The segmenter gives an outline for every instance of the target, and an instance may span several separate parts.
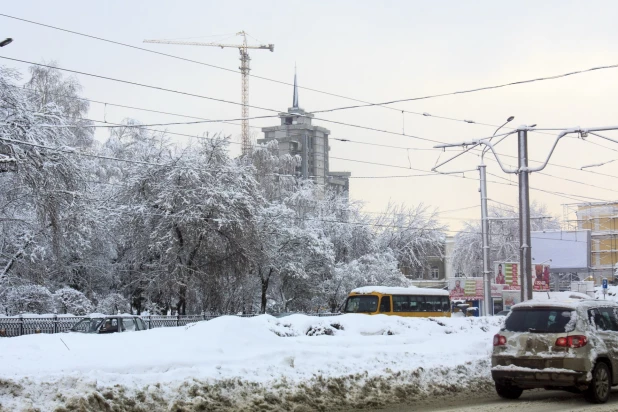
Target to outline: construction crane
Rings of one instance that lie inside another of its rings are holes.
[[[243,40],[242,44],[229,44],[213,43],[191,42],[168,40],[144,40],[144,43],[171,44],[194,46],[208,46],[224,48],[238,48],[240,52],[240,56],[241,66],[239,67],[241,74],[242,108],[242,125],[241,129],[242,153],[244,156],[250,152],[252,143],[249,131],[249,82],[250,60],[248,49],[265,49],[274,52],[274,44],[251,46],[247,44],[247,34],[244,30],[235,35],[242,36]]]

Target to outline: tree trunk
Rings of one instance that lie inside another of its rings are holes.
[[[263,276],[260,268],[261,290],[261,305],[260,312],[261,314],[265,314],[267,302],[267,294],[269,283],[269,281],[273,270],[272,267],[269,271],[267,278]]]
[[[187,289],[184,285],[180,287],[179,294],[179,300],[177,304],[177,314],[180,315],[186,315],[186,295]]]

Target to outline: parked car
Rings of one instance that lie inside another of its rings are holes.
[[[76,324],[70,329],[71,332],[90,333],[96,333],[101,334],[110,333],[139,331],[148,329],[144,321],[138,316],[125,314],[123,315],[113,315],[93,314],[85,317]]]
[[[495,316],[507,316],[510,312],[510,310],[504,310],[502,311],[501,311],[495,314]]]
[[[559,389],[583,393],[588,401],[594,403],[605,403],[609,399],[611,386],[618,385],[618,306],[615,302],[585,299],[568,298],[560,300],[533,300],[514,305],[501,330],[493,337],[492,376],[498,396],[509,399],[518,399],[524,390],[536,388]]]

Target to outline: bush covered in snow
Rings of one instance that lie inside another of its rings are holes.
[[[17,286],[9,289],[6,298],[6,305],[10,315],[16,315],[22,313],[35,313],[40,314],[53,312],[54,307],[53,302],[53,295],[47,288],[37,285],[25,285],[21,286]]]
[[[69,287],[65,287],[58,290],[53,294],[54,303],[58,314],[65,314],[84,315],[92,313],[93,307],[92,302],[81,292]]]

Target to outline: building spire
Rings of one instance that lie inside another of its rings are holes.
[[[298,99],[298,93],[297,80],[296,67],[296,63],[295,65],[294,83],[293,98],[293,108],[299,108]]]

